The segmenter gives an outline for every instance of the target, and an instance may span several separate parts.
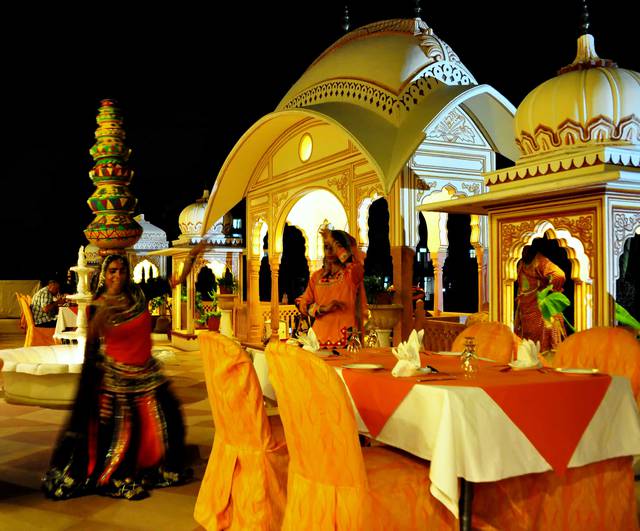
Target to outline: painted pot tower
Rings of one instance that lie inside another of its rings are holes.
[[[126,148],[124,142],[126,136],[122,124],[122,116],[114,100],[106,99],[101,101],[96,120],[98,125],[95,133],[96,143],[89,151],[95,163],[89,174],[96,187],[95,191],[88,200],[88,204],[96,217],[83,232],[90,243],[99,247],[101,256],[124,253],[124,249],[135,244],[142,234],[142,228],[133,218],[133,213],[137,200],[130,192],[128,186],[133,176],[133,172],[127,163],[132,150]]]

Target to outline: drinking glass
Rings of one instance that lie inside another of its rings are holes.
[[[471,337],[465,337],[464,349],[461,356],[461,365],[465,378],[473,378],[479,373],[479,362],[476,350],[476,345],[475,338]]]

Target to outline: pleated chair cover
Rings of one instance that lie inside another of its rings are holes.
[[[268,345],[266,352],[270,375],[278,400],[279,408],[287,439],[290,458],[287,505],[282,530],[333,530],[456,529],[457,521],[429,492],[429,463],[385,447],[360,448],[354,413],[344,385],[333,368],[320,359],[296,346],[280,342],[273,342]]]
[[[574,333],[559,344],[552,362],[552,367],[596,368],[609,374],[626,376],[630,379],[632,388],[636,400],[640,405],[640,343],[631,332],[623,328],[617,327],[596,327]]]
[[[56,344],[56,340],[53,337],[55,330],[54,328],[36,327],[31,309],[28,295],[16,293],[16,294],[26,326],[26,331],[24,347],[35,346],[44,346]]]
[[[286,489],[288,457],[282,426],[278,417],[268,417],[265,412],[261,388],[250,357],[244,349],[234,341],[216,332],[204,332],[199,337],[207,390],[215,426],[215,433],[213,447],[199,492],[194,512],[194,519],[208,530],[220,529],[241,530],[280,530],[286,501]]]
[[[478,356],[488,358],[501,363],[506,363],[516,358],[518,346],[520,340],[507,325],[498,322],[488,321],[482,321],[471,325],[458,334],[453,343],[451,350],[455,352],[464,350],[465,337],[474,337],[476,344],[476,352]]]

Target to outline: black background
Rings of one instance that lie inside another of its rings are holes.
[[[166,231],[170,241],[178,237],[178,213],[211,186],[230,149],[253,123],[271,111],[313,60],[342,35],[343,2],[330,1],[289,6],[281,2],[219,4],[213,2],[151,3],[121,4],[114,2],[79,7],[26,5],[6,11],[1,30],[3,89],[1,163],[3,193],[0,214],[4,238],[0,274],[2,279],[43,278],[65,270],[76,261],[78,246],[87,244],[82,231],[94,217],[85,202],[95,189],[87,174],[94,164],[88,153],[94,142],[95,120],[100,99],[116,98],[122,111],[135,175],[130,189],[139,201],[135,212]],[[576,0],[530,3],[515,2],[422,2],[422,18],[452,47],[479,82],[490,84],[517,106],[527,93],[574,59],[582,4]],[[616,60],[622,68],[639,71],[636,20],[629,11],[632,1],[589,2],[591,29],[599,56]],[[349,2],[351,29],[376,20],[414,16],[414,2],[405,1],[373,6],[368,2]]]

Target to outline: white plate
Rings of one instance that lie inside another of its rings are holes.
[[[382,369],[384,365],[369,363],[351,363],[353,364],[348,364],[342,365],[343,368],[354,369],[369,370],[373,370]]]
[[[596,374],[600,371],[596,368],[556,368],[555,370],[558,372],[568,374]]]

